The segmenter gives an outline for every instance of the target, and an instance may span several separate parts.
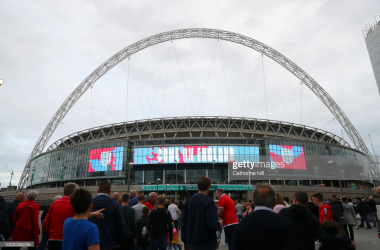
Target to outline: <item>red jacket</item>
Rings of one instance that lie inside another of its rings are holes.
[[[143,204],[146,206],[151,210],[149,211],[153,211],[155,208],[154,204],[150,202],[152,201],[149,200]]]
[[[331,207],[330,205],[326,205],[324,204],[319,207],[319,219],[322,224],[325,221],[329,220],[333,220],[333,217]]]
[[[43,222],[42,225],[45,231],[49,233],[49,240],[63,240],[63,225],[65,220],[70,217],[74,217],[75,213],[70,202],[70,197],[65,195],[62,199],[57,200],[52,203],[48,213]]]
[[[40,205],[33,200],[27,200],[27,201],[19,203],[12,217],[12,221],[15,225],[14,229],[13,229],[11,237],[12,237],[12,241],[34,241],[34,246],[38,246],[39,244],[40,227],[39,226],[39,211]]]

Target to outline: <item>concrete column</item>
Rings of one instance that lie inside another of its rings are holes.
[[[216,200],[216,191],[214,191],[213,194],[213,199]]]
[[[163,171],[163,181],[162,179],[163,184],[167,183],[165,181],[165,168]]]
[[[184,176],[184,181],[186,184],[187,180],[187,171],[185,168],[184,173],[185,171]]]
[[[208,169],[206,169],[206,176],[209,177],[208,173]]]

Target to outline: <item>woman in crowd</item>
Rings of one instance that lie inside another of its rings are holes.
[[[273,210],[275,213],[279,213],[281,209],[285,208],[285,206],[286,208],[285,203],[281,195],[277,194],[276,193],[275,208],[274,206]]]

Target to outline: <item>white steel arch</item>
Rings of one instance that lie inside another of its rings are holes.
[[[104,62],[79,84],[79,85],[67,98],[52,118],[39,138],[27,161],[18,185],[19,189],[26,185],[29,174],[30,163],[32,159],[41,153],[57,127],[71,108],[82,95],[102,76],[119,63],[137,52],[154,45],[165,42],[174,40],[192,38],[205,38],[222,40],[237,43],[257,51],[270,58],[282,66],[294,75],[310,89],[326,106],[342,126],[354,144],[356,149],[367,155],[371,166],[372,174],[376,176],[380,176],[379,171],[371,154],[358,132],[342,110],[325,90],[308,74],[297,65],[285,56],[267,45],[249,37],[228,31],[204,28],[196,28],[192,29],[183,29],[165,32],[143,39],[123,49]]]

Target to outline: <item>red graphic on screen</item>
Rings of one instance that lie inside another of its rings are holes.
[[[109,164],[111,168],[111,171],[115,171],[115,166],[116,168],[115,161],[115,157],[113,153],[113,152],[115,149],[115,147],[111,148],[106,148],[98,149],[94,149],[90,151],[89,167],[88,172],[94,172],[96,171],[92,168],[92,164],[91,160],[97,160],[100,162],[102,162],[102,152],[111,152]]]
[[[306,166],[304,150],[303,147],[296,146],[278,145],[269,145],[270,152],[271,162],[275,162],[277,166],[281,168],[282,169],[289,169],[306,170]]]

